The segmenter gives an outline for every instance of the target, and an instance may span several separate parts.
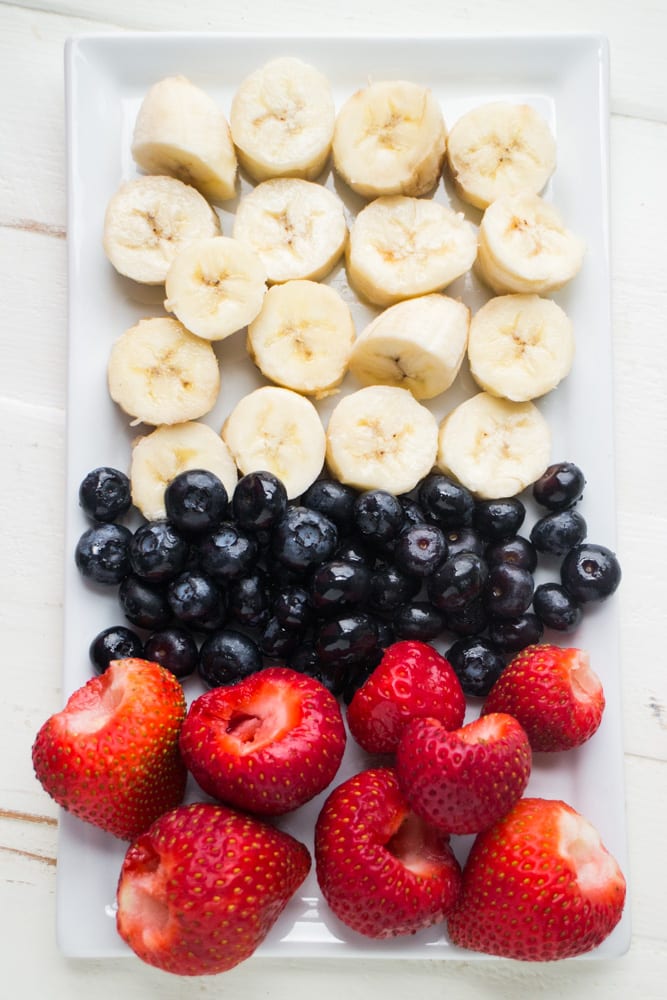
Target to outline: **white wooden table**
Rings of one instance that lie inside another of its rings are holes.
[[[0,788],[0,964],[3,996],[10,998],[171,998],[197,996],[312,998],[384,996],[527,997],[600,1000],[631,995],[647,1000],[667,996],[667,907],[663,858],[667,812],[667,695],[663,642],[667,474],[664,455],[667,285],[665,173],[667,169],[667,4],[651,0],[542,2],[477,0],[474,5],[418,0],[412,5],[338,0],[330,6],[261,0],[236,5],[176,0],[49,0],[9,3],[0,1],[0,294],[2,298],[0,403],[3,485],[0,494],[3,563],[1,572],[2,668]],[[135,960],[71,961],[58,954],[55,941],[55,884],[58,812],[33,777],[29,751],[38,725],[60,706],[66,348],[66,219],[63,48],[66,37],[83,32],[117,32],[127,30],[247,31],[261,33],[437,34],[591,31],[607,34],[611,48],[611,208],[618,518],[618,550],[624,570],[621,610],[621,649],[633,939],[629,953],[618,960],[533,966],[504,962],[358,962],[251,960],[222,977],[192,981],[160,974]]]

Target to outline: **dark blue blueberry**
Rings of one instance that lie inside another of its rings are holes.
[[[150,583],[134,575],[129,575],[124,578],[119,587],[118,594],[119,603],[127,619],[136,626],[151,631],[165,627],[170,624],[173,618],[173,614],[163,585]]]
[[[621,581],[621,567],[616,555],[609,549],[604,546],[587,542],[576,546],[567,553],[561,565],[561,582],[569,594],[578,602],[585,603],[604,600],[614,593]]]
[[[75,562],[79,571],[85,578],[103,585],[118,585],[130,571],[129,550],[132,534],[126,527],[112,523],[101,523],[93,526],[85,531],[78,540],[75,550]]]
[[[446,558],[448,551],[444,533],[436,525],[424,523],[412,526],[403,531],[395,543],[393,553],[393,559],[396,566],[405,573],[419,577],[425,577],[432,573]]]
[[[355,614],[333,619],[323,624],[318,631],[315,638],[315,648],[322,664],[348,667],[353,664],[361,663],[377,651],[377,625],[367,614]]]
[[[320,666],[319,657],[315,649],[314,642],[310,639],[302,639],[288,656],[287,661],[288,666],[297,671],[312,676],[317,676]]]
[[[214,632],[205,639],[200,649],[198,671],[203,681],[209,688],[234,684],[263,668],[263,658],[258,646],[250,637],[231,628]]]
[[[490,544],[485,551],[485,559],[489,568],[502,563],[509,563],[515,565],[532,573],[536,569],[538,560],[537,551],[532,543],[523,536],[517,536]]]
[[[197,668],[199,656],[197,644],[191,632],[185,628],[176,626],[154,632],[147,638],[144,648],[144,657],[161,665],[180,680],[193,674]]]
[[[578,626],[582,618],[582,610],[580,606],[562,585],[554,582],[537,585],[533,598],[533,609],[545,627],[564,632],[571,632]]]
[[[258,636],[258,644],[264,656],[273,659],[285,660],[297,647],[301,639],[301,633],[298,629],[286,627],[274,616],[269,618]]]
[[[131,508],[131,490],[130,481],[127,475],[113,467],[99,467],[88,473],[80,484],[79,491],[79,503],[84,512],[94,521],[109,523],[114,521],[125,514]]]
[[[567,509],[550,513],[535,522],[530,534],[530,540],[538,551],[560,556],[565,554],[570,548],[584,541],[587,531],[587,523],[580,513],[572,509]]]
[[[459,639],[453,643],[445,655],[455,672],[466,695],[474,697],[485,697],[506,666],[504,657],[488,638],[481,636],[472,636]]]
[[[354,505],[358,492],[351,487],[335,480],[321,479],[311,485],[302,496],[301,501],[304,506],[317,510],[331,520],[337,527],[342,535],[351,531],[354,525]]]
[[[287,510],[288,502],[286,488],[280,479],[268,471],[255,471],[246,474],[237,482],[231,502],[233,516],[238,525],[247,530],[255,532],[264,532],[269,530],[283,518]]]
[[[189,537],[195,537],[211,530],[222,521],[226,514],[228,502],[228,492],[219,477],[209,470],[196,469],[185,471],[176,476],[168,485],[165,491],[165,506],[167,516],[181,533]]]
[[[361,563],[370,568],[375,564],[376,558],[376,553],[370,551],[367,546],[355,539],[347,539],[336,551],[334,555],[335,559],[347,562]]]
[[[178,621],[195,629],[209,630],[220,628],[226,619],[226,597],[224,592],[212,578],[201,571],[187,569],[168,584],[167,599],[174,615]]]
[[[535,613],[527,612],[515,618],[494,619],[489,623],[488,630],[489,639],[500,652],[507,653],[515,653],[529,646],[540,642],[543,635],[543,625]]]
[[[482,598],[478,597],[472,601],[462,609],[445,612],[445,626],[448,631],[461,636],[471,636],[481,634],[488,625],[489,617]]]
[[[399,609],[393,621],[393,625],[396,635],[403,639],[411,639],[426,642],[433,640],[442,632],[445,626],[445,615],[427,601],[413,601]]]
[[[371,585],[371,572],[363,563],[338,560],[331,560],[314,569],[310,585],[310,601],[319,614],[341,613],[346,609],[364,605],[369,600]]]
[[[252,628],[264,625],[270,616],[271,602],[271,591],[268,575],[258,567],[248,574],[230,582],[228,589],[228,614],[238,623]]]
[[[475,502],[473,496],[467,489],[444,474],[438,473],[432,473],[421,482],[418,491],[419,503],[428,520],[444,529],[453,528],[472,525]]]
[[[382,489],[366,490],[356,498],[354,505],[354,522],[357,531],[362,540],[376,546],[391,542],[399,534],[404,522],[404,513],[403,508],[398,498],[392,494]]]
[[[445,612],[458,611],[464,608],[478,597],[483,591],[488,575],[488,570],[485,562],[478,554],[464,551],[449,558],[427,579],[427,588],[429,599],[434,606]]]
[[[313,608],[309,599],[309,591],[304,587],[297,584],[283,587],[276,592],[272,605],[273,615],[284,628],[303,630],[309,625],[314,616]]]
[[[582,496],[586,483],[584,475],[580,468],[572,462],[561,462],[550,465],[533,485],[532,492],[535,499],[541,506],[553,511],[566,509],[574,505]]]
[[[185,568],[189,555],[189,544],[183,536],[179,534],[172,523],[164,518],[144,523],[136,529],[129,544],[129,557],[132,570],[135,574],[149,581],[159,582],[171,579]]]
[[[368,604],[369,608],[380,615],[394,615],[400,607],[416,596],[420,589],[421,581],[417,578],[403,573],[396,567],[391,564],[382,563],[371,574]]]
[[[448,557],[452,556],[465,551],[476,553],[479,556],[485,556],[485,545],[483,540],[479,534],[473,529],[469,527],[462,527],[457,529],[452,528],[445,531],[444,535],[447,546],[447,553]]]
[[[406,530],[412,526],[426,523],[426,518],[422,509],[416,500],[406,495],[403,495],[398,498],[403,509],[404,519],[402,531]]]
[[[217,582],[225,584],[238,579],[249,573],[256,566],[258,553],[257,543],[250,533],[229,521],[224,521],[213,531],[207,534],[198,541],[197,549],[201,568]]]
[[[487,610],[491,618],[516,618],[524,613],[530,605],[533,597],[534,587],[534,580],[532,574],[528,571],[510,563],[502,563],[492,567],[489,571],[484,593],[484,599]]]
[[[301,505],[289,507],[284,517],[275,527],[272,538],[272,554],[288,568],[299,573],[304,573],[330,558],[338,545],[338,534],[335,524],[324,515]]]
[[[526,508],[522,501],[516,497],[499,499],[476,500],[473,515],[473,525],[477,532],[489,541],[495,541],[516,535],[524,521],[526,513]]]
[[[92,641],[89,648],[89,655],[91,662],[98,673],[103,673],[107,668],[110,662],[114,660],[136,657],[143,658],[143,643],[137,633],[125,626],[116,625],[107,628],[100,632]]]

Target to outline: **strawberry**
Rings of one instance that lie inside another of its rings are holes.
[[[457,898],[460,888],[460,867],[449,845],[449,837],[439,833],[412,813],[400,791],[394,770],[390,768],[375,768],[358,773],[335,788],[328,797],[318,817],[315,832],[316,874],[323,896],[336,916],[354,931],[371,938],[388,938],[412,933],[442,921]]]
[[[525,797],[505,817],[476,837],[463,872],[463,890],[457,905],[449,916],[448,931],[453,944],[494,955],[521,960],[545,961],[572,957],[597,947],[611,932],[621,918],[626,894],[625,879],[616,861],[603,845],[595,828],[571,807],[562,801]]]
[[[459,681],[450,663],[430,645],[420,641],[405,640],[397,642],[387,647],[380,662],[365,682],[355,693],[348,707],[347,716],[350,732],[363,749],[371,753],[392,753],[396,750],[403,727],[412,717],[431,717],[439,719],[447,729],[455,729],[462,725],[465,711],[465,697]]]
[[[103,675],[93,677],[71,695],[63,709],[49,718],[39,730],[31,751],[36,776],[50,796],[61,806],[76,816],[122,839],[132,839],[145,830],[163,812],[180,804],[184,795],[187,773],[179,753],[178,738],[186,707],[183,690],[173,674],[156,663],[138,658],[112,661]]]
[[[230,805],[262,815],[280,815],[296,808],[309,800],[329,785],[337,771],[345,748],[345,730],[340,708],[334,696],[318,680],[285,667],[268,667],[233,685],[211,689],[193,701],[182,727],[180,745],[184,761],[202,789],[210,795]]]
[[[599,727],[605,705],[602,683],[590,666],[589,657],[585,651],[575,648],[562,648],[554,645],[542,644],[527,647],[517,655],[505,669],[493,686],[482,707],[482,714],[501,712],[512,714],[527,732],[533,751],[561,751],[579,746],[589,739]]]
[[[475,833],[487,827],[507,813],[524,792],[531,770],[531,749],[526,733],[513,717],[498,713],[474,721],[455,731],[447,731],[439,721],[434,719],[414,719],[405,727],[397,749],[396,768],[399,785],[409,804],[415,813],[444,832],[459,834]]]
[[[261,943],[310,870],[311,857],[305,846],[293,837],[257,819],[216,804],[201,802],[183,806],[162,815],[128,850],[123,862],[117,889],[117,928],[121,937],[143,961],[170,973],[192,976],[225,972],[250,956]]]

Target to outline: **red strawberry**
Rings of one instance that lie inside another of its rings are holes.
[[[437,832],[412,813],[400,791],[394,769],[378,768],[361,772],[338,786],[327,798],[316,823],[315,848],[317,878],[324,897],[332,910],[341,921],[360,934],[373,938],[388,938],[412,933],[442,921],[456,900],[460,889],[460,867],[449,845],[448,837]]]
[[[597,947],[611,932],[621,918],[626,894],[625,879],[616,861],[603,845],[595,828],[570,806],[561,801],[526,797],[519,801],[507,816],[476,837],[463,873],[463,890],[458,904],[449,916],[448,929],[452,942],[462,947],[514,959],[542,961],[572,957]]]
[[[596,732],[600,724],[605,705],[602,683],[590,666],[588,653],[576,648],[563,648],[553,645],[543,644],[527,647],[512,660],[495,683],[484,702],[482,714],[504,712],[513,715],[526,730],[533,751],[561,751],[580,746]]]
[[[204,975],[226,971],[250,956],[267,934],[310,870],[312,858],[303,843],[259,820],[212,803],[194,803],[165,813],[129,849],[122,864],[117,893],[117,928],[120,935],[143,961],[177,975]]]
[[[334,696],[317,680],[285,667],[268,667],[236,684],[209,690],[192,703],[182,728],[180,744],[184,761],[202,789],[215,798],[248,811],[264,815],[279,815],[294,809],[309,800],[329,785],[338,770],[345,747],[345,729],[339,706]]]
[[[455,731],[447,731],[439,721],[434,719],[414,719],[405,726],[397,751],[396,767],[399,784],[410,806],[415,813],[444,832],[460,834],[475,833],[486,828],[507,813],[524,792],[531,770],[531,750],[526,733],[514,718],[505,714],[494,714],[474,721]]]
[[[163,812],[180,804],[183,798],[187,774],[179,753],[178,738],[186,708],[183,690],[173,674],[156,663],[138,658],[129,658],[112,662],[102,675],[94,677],[72,694],[63,709],[49,718],[39,730],[32,749],[32,757],[36,776],[54,800],[74,815],[123,839],[132,839],[145,830]]]
[[[427,643],[408,640],[397,642],[386,648],[381,661],[366,681],[355,693],[348,707],[347,716],[350,732],[363,749],[371,753],[392,753],[396,750],[402,730],[407,721],[415,717],[431,717],[439,719],[447,729],[455,729],[462,725],[465,711],[465,697],[458,679],[449,662]]]

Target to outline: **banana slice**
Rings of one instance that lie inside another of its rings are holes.
[[[297,178],[279,178],[262,182],[240,201],[234,221],[233,236],[251,247],[259,256],[265,268],[269,283],[281,282],[293,279],[306,279],[319,280],[329,273],[343,253],[347,232],[343,203],[338,196],[321,185]]]
[[[499,198],[485,210],[479,229],[479,248],[477,267],[480,276],[498,294],[518,292],[546,294],[562,287],[577,274],[581,266],[585,250],[585,243],[565,226],[557,209],[535,194],[521,192]]]
[[[481,388],[493,394],[518,402],[534,399],[552,390],[570,371],[574,360],[575,344],[572,324],[568,316],[553,300],[525,294],[515,294],[491,298],[474,316],[471,322],[468,344],[468,356],[472,375]]]
[[[329,286],[306,280],[297,280],[274,286],[266,294],[260,313],[248,327],[247,350],[254,363],[267,378],[281,386],[321,399],[335,392],[345,376],[355,336],[354,324],[350,310],[339,294]]]
[[[409,492],[432,468],[436,457],[438,429],[435,417],[406,389],[389,386],[369,386],[343,397],[332,412],[328,423],[326,459],[330,471],[342,482],[361,490],[383,489],[397,495]]]
[[[323,467],[325,451],[325,433],[319,414],[312,403],[302,395],[282,387],[264,386],[244,396],[234,408],[223,425],[221,434],[242,474],[263,470],[271,472],[284,482],[289,500],[298,497],[315,481]]]
[[[431,294],[400,302],[387,308],[365,328],[355,342],[349,361],[350,372],[363,384],[368,386],[377,384],[395,386],[410,390],[416,399],[432,399],[450,387],[459,371],[466,351],[470,318],[470,310],[461,302],[440,294]]]
[[[528,105],[505,102],[491,102],[475,108],[462,116],[451,129],[447,143],[447,161],[459,196],[468,203],[483,209],[501,196],[524,191],[537,194],[543,189],[556,166],[556,143],[549,125],[535,109]]]
[[[104,251],[115,269],[121,274],[141,283],[160,284],[164,282],[170,265],[177,253],[193,240],[217,236],[221,231],[219,218],[206,200],[196,189],[175,178],[160,176],[145,176],[124,183],[110,200],[105,213],[103,240]]]
[[[159,427],[149,434],[138,439],[132,450],[130,474],[132,501],[146,519],[153,520],[165,517],[164,492],[170,481],[183,471],[194,469],[205,469],[217,474],[231,498],[238,478],[236,466],[229,450],[217,433],[209,426],[200,422],[192,421],[173,425]]]
[[[516,495],[536,480],[548,466],[551,447],[551,436],[547,422],[532,401],[517,403],[480,392],[459,405],[446,416],[439,426],[437,464],[441,471],[451,475],[478,497],[484,499],[497,499]]]
[[[352,225],[346,251],[346,259],[348,278],[357,291],[372,303],[387,307],[401,300],[441,290],[470,269],[477,254],[477,241],[474,227],[459,213],[433,200],[396,195],[377,198],[361,211]]]
[[[336,119],[332,149],[335,169],[353,190],[365,197],[399,194],[421,196],[431,190],[438,181],[445,156],[446,130],[440,106],[429,89],[413,82],[402,81],[378,81],[355,93],[341,108]]]
[[[154,425],[180,423],[198,418],[211,410],[215,404],[220,386],[220,371],[218,361],[211,344],[192,334],[176,320],[164,317],[155,317],[141,320],[122,334],[112,346],[107,368],[108,386],[112,399],[136,421]]]
[[[312,66],[292,57],[281,57],[270,61],[244,79],[233,97],[230,115],[231,130],[240,163],[255,180],[261,181],[274,177],[297,177],[312,180],[322,172],[330,153],[334,127],[335,111],[331,87],[326,77]]]
[[[135,162],[148,173],[172,176],[196,188],[207,200],[219,203],[234,197],[237,168],[237,160],[227,120],[210,96],[185,77],[180,75],[165,78],[157,82],[149,89],[140,106],[134,128],[131,150]]]
[[[232,238],[221,236],[191,243],[178,253],[168,271],[165,284],[167,297],[164,304],[166,310],[173,313],[193,333],[207,340],[216,341],[224,339],[246,326],[259,313],[266,290],[266,272],[257,254],[243,243]]]

